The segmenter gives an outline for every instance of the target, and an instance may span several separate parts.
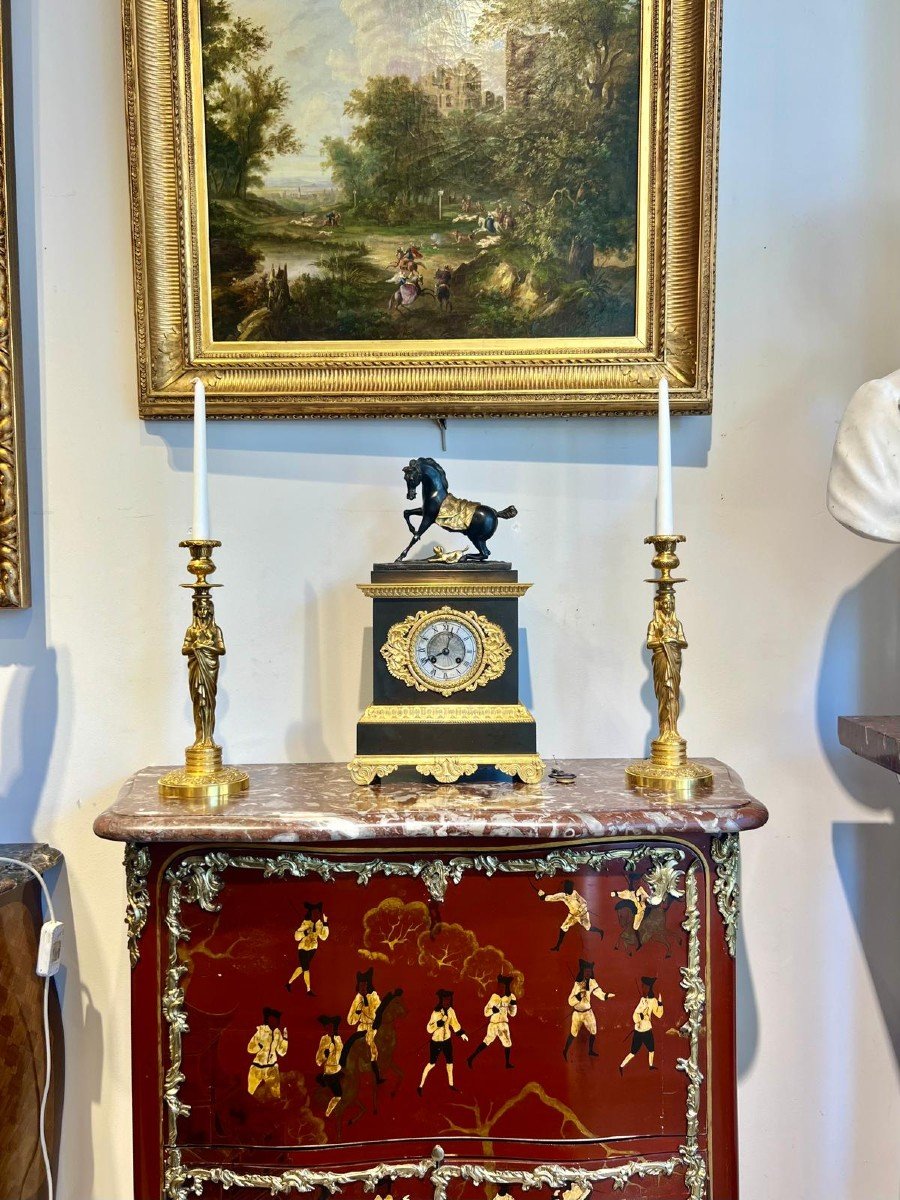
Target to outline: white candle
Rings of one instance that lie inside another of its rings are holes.
[[[656,520],[656,534],[671,534],[675,533],[674,524],[672,479],[671,442],[669,387],[667,379],[662,378],[659,385],[658,424],[658,478]]]
[[[206,429],[206,402],[205,389],[201,380],[197,378],[194,383],[194,406],[193,429],[194,436],[193,471],[193,505],[192,536],[195,540],[210,540]]]

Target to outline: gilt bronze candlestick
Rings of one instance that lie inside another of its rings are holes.
[[[185,767],[168,773],[159,780],[159,792],[164,798],[216,801],[247,791],[250,777],[243,770],[222,765],[222,749],[214,741],[219,666],[221,657],[226,652],[221,630],[216,623],[211,589],[222,585],[209,583],[208,578],[216,569],[212,556],[212,550],[222,544],[216,540],[189,539],[178,544],[190,551],[189,572],[195,577],[194,581],[180,586],[192,589],[192,622],[186,632],[181,653],[188,659],[188,678],[195,725],[195,741],[186,751]]]
[[[675,584],[686,582],[683,578],[675,578],[672,573],[680,564],[674,547],[686,539],[681,534],[659,535],[644,538],[646,544],[653,544],[656,551],[652,564],[660,575],[646,581],[655,585],[654,611],[647,635],[647,646],[652,655],[653,684],[658,706],[659,734],[651,743],[651,758],[630,763],[626,769],[626,779],[631,786],[669,792],[690,793],[712,782],[711,768],[687,758],[685,740],[677,729],[680,708],[682,653],[687,646],[683,628],[677,617],[675,605]]]

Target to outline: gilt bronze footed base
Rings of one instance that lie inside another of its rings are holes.
[[[492,768],[530,784],[540,783],[545,769],[542,758],[535,754],[514,755],[506,754],[466,754],[439,755],[393,755],[389,756],[357,755],[347,764],[353,782],[359,785],[368,785],[405,767],[412,767],[421,775],[432,778],[440,783],[453,783],[466,776],[472,775],[481,767]]]
[[[679,737],[675,739],[656,739],[651,742],[651,758],[630,763],[626,769],[626,781],[633,787],[689,795],[712,784],[713,772],[707,765],[687,759],[685,739]]]
[[[171,771],[158,780],[160,797],[172,799],[219,801],[247,792],[249,788],[249,775],[237,767],[223,766],[221,746],[206,747],[188,747],[185,752],[186,763],[184,768]]]

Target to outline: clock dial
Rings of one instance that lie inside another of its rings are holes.
[[[392,676],[420,692],[432,691],[448,697],[459,690],[471,692],[502,676],[512,650],[501,627],[474,611],[463,612],[446,605],[438,609],[420,611],[391,626],[387,641],[380,651]]]
[[[411,648],[413,660],[420,675],[433,684],[439,687],[451,686],[463,682],[474,671],[480,660],[480,645],[473,630],[459,620],[452,617],[442,617],[423,624],[418,630]]]

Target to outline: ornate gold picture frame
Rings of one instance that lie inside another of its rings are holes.
[[[9,0],[2,0],[0,7],[0,608],[26,608],[30,606],[30,581],[28,552],[24,438],[15,226],[16,222],[10,62]]]
[[[485,20],[472,19],[459,63],[450,49],[436,59],[434,27],[421,37],[422,59],[409,59],[419,31],[395,30],[391,53],[405,64],[386,78],[370,43],[357,53],[345,29],[340,54],[325,56],[331,31],[319,28],[316,58],[302,61],[303,41],[285,51],[289,21],[303,18],[296,3],[253,0],[123,0],[140,411],[144,418],[189,416],[193,379],[204,379],[209,413],[219,416],[450,416],[624,414],[654,412],[659,378],[668,376],[674,411],[706,412],[711,404],[714,260],[721,0],[582,0],[590,29],[608,30],[608,12],[619,6],[618,31],[598,33],[584,84],[599,106],[628,93],[635,156],[616,177],[637,184],[610,189],[594,152],[557,160],[540,195],[507,170],[503,184],[437,186],[430,139],[448,143],[469,127],[468,150],[479,146],[478,128],[495,132],[506,157],[529,158],[526,143],[515,143],[517,128],[538,140],[543,109],[535,97],[552,94],[555,65],[577,62],[549,2],[522,7],[521,0],[472,0]],[[378,151],[375,125],[396,100],[414,108],[422,145],[421,190],[358,182]],[[323,136],[320,107],[290,108],[291,88],[308,90],[310,68],[339,57],[348,90],[331,103],[343,136]],[[255,158],[240,160],[235,122],[262,90],[269,98],[267,140]],[[332,174],[326,182],[301,177],[312,145]],[[517,6],[538,17],[525,33],[515,27]],[[620,231],[600,246],[591,219]],[[606,332],[593,337],[592,312]],[[353,290],[372,299],[355,307]],[[449,20],[458,48],[460,21]],[[447,114],[443,104],[474,110]],[[486,27],[495,44],[482,51]]]

